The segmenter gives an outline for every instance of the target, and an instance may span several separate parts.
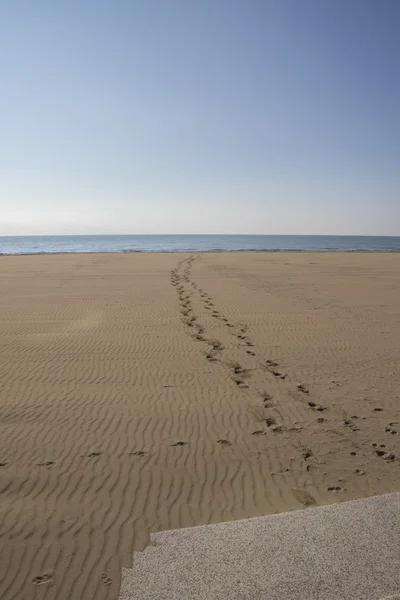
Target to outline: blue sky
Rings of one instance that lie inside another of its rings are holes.
[[[5,1],[0,3],[0,234],[139,233],[232,233],[373,234],[400,235],[400,2],[396,0],[45,0]]]

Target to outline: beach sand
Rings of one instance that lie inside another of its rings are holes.
[[[145,548],[151,532],[262,515],[400,491],[400,253],[227,252],[199,254],[115,254],[0,257],[0,599],[5,600],[117,600],[122,567],[130,567],[133,551]]]

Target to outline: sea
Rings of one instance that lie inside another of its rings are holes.
[[[235,251],[243,250],[274,251],[286,250],[299,251],[316,250],[391,251],[400,250],[400,236],[395,237],[383,236],[334,236],[312,235],[71,235],[58,236],[10,236],[0,237],[0,255],[29,254],[80,253],[111,252],[115,253],[128,252],[158,252]]]

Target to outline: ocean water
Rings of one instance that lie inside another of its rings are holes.
[[[81,252],[164,252],[246,250],[365,250],[400,250],[400,237],[360,236],[313,236],[291,235],[94,235],[80,236],[20,236],[0,237],[0,254],[76,253]]]

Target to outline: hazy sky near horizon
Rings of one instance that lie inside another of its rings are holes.
[[[38,0],[34,1],[6,0],[0,3],[0,235],[116,233],[251,233],[292,234],[367,234],[400,235],[400,0]]]

